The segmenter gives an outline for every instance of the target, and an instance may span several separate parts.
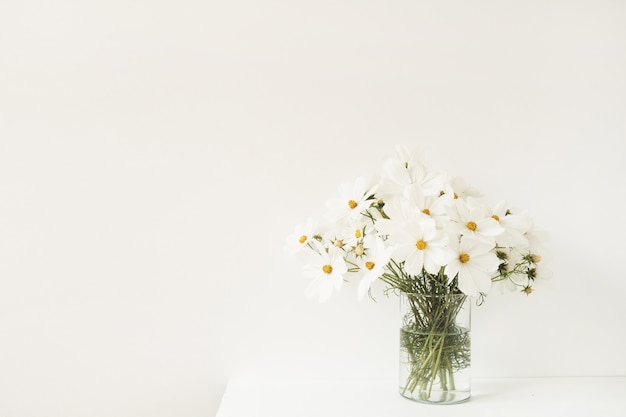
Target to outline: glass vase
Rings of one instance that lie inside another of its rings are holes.
[[[401,395],[412,400],[427,403],[450,404],[465,401],[470,398],[470,372],[471,356],[470,333],[471,307],[470,298],[463,294],[433,294],[400,293],[401,320],[400,333],[400,359],[399,382]]]

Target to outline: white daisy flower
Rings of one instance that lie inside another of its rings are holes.
[[[454,200],[449,194],[433,195],[425,195],[419,186],[411,186],[406,189],[406,197],[412,207],[419,212],[434,219],[438,225],[449,220],[447,213]]]
[[[549,241],[549,235],[547,232],[540,230],[535,230],[534,223],[531,219],[528,229],[524,234],[524,237],[528,240],[529,246],[529,250],[533,253],[540,254],[543,258],[550,257],[550,253],[545,244]]]
[[[503,233],[497,236],[496,241],[497,239],[498,246],[509,247],[519,246],[522,247],[528,247],[529,241],[524,235],[529,229],[531,225],[531,220],[526,214],[511,214],[510,209],[507,202],[503,200],[498,203],[492,210],[491,218],[497,221],[503,229]]]
[[[351,183],[347,182],[340,185],[338,192],[338,197],[328,200],[327,205],[329,218],[337,222],[342,222],[346,220],[356,220],[363,212],[369,208],[373,201],[367,199],[375,190],[371,188],[368,180],[364,177],[360,177]]]
[[[496,236],[500,235],[504,230],[495,219],[491,217],[487,208],[475,202],[471,197],[467,199],[458,199],[453,202],[455,203],[450,211],[450,216],[453,221],[450,225],[451,231],[457,234],[474,238],[488,242],[495,245]]]
[[[451,280],[457,277],[458,281],[458,288],[467,295],[471,296],[475,296],[481,293],[485,293],[490,289],[491,283],[491,278],[496,271],[501,262],[492,251],[493,246],[486,242],[468,237],[463,237],[459,243],[451,245],[452,255],[445,269],[447,276]]]
[[[396,230],[394,234],[389,235],[387,243],[394,248],[393,255],[398,262],[404,262],[404,268],[407,273],[411,275],[419,275],[423,269],[432,274],[438,273],[440,268],[446,264],[446,252],[445,247],[447,243],[448,239],[447,235],[436,228],[435,221],[429,218],[416,219],[406,223],[405,227],[400,230]]]
[[[418,163],[424,166],[426,155],[424,151],[418,147],[414,147],[411,151],[406,145],[397,145],[395,148],[396,156],[397,160],[406,165],[412,165]]]
[[[387,247],[381,238],[367,238],[364,243],[367,248],[365,252],[366,255],[363,259],[362,269],[364,273],[359,283],[358,290],[358,295],[359,299],[363,299],[368,292],[372,284],[381,276],[385,273],[385,266],[390,262],[392,249],[391,247]]]
[[[388,218],[378,219],[375,224],[375,228],[378,234],[382,236],[397,234],[404,230],[406,223],[426,217],[425,214],[421,213],[409,200],[403,197],[396,197],[387,202],[383,208],[385,213]]]
[[[317,232],[317,222],[311,218],[308,218],[305,222],[295,226],[293,233],[287,236],[284,249],[288,254],[292,255],[300,252],[303,248],[308,246]]]
[[[366,236],[374,232],[374,226],[366,217],[362,216],[354,220],[349,221],[344,230],[345,242],[346,243],[351,246],[354,246]]]
[[[443,178],[443,184],[441,192],[451,195],[456,199],[460,198],[464,199],[470,197],[474,198],[481,197],[482,193],[476,188],[468,183],[467,181],[460,177],[452,177],[450,178],[447,172],[441,174]]]
[[[347,270],[347,266],[343,257],[344,253],[340,248],[330,245],[327,250],[320,248],[318,255],[312,264],[304,266],[302,272],[304,276],[313,279],[306,289],[304,294],[309,298],[317,297],[320,302],[325,302],[329,300],[333,292],[341,289],[343,282],[343,277]]]
[[[387,199],[390,196],[403,194],[405,188],[414,185],[419,185],[427,195],[437,195],[443,186],[442,177],[429,173],[423,162],[423,157],[419,151],[412,153],[404,146],[398,146],[396,149],[397,158],[388,158],[383,164],[382,173],[382,184],[380,188],[380,194],[383,199]]]

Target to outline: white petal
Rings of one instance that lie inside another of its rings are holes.
[[[310,284],[305,288],[305,296],[308,298],[314,298],[318,296],[320,289],[321,277],[320,277],[308,283]]]
[[[490,252],[483,254],[470,256],[470,262],[472,267],[483,271],[488,274],[495,272],[500,264],[500,261],[495,254]]]
[[[402,245],[398,245],[393,247],[393,257],[399,262],[405,261],[407,259],[417,250],[414,244],[404,244]]]
[[[470,296],[474,296],[478,295],[478,291],[471,273],[467,267],[459,269],[458,278],[458,288],[465,294]]]
[[[322,272],[320,267],[312,265],[304,265],[302,268],[302,274],[304,277],[311,278],[316,278],[320,276],[323,272]]]
[[[407,273],[411,275],[419,275],[422,271],[424,264],[424,256],[423,251],[416,250],[405,260],[404,268]]]
[[[448,263],[445,268],[445,273],[450,281],[459,273],[460,267],[461,265],[457,258],[452,258]]]
[[[426,271],[432,274],[437,274],[441,268],[444,264],[442,261],[442,257],[438,257],[438,252],[430,250],[424,258],[424,267]]]
[[[319,286],[319,296],[318,300],[322,303],[326,302],[331,298],[333,291],[332,283],[330,281],[326,281]]]
[[[342,287],[344,280],[343,281],[343,276],[338,274],[333,274],[333,276],[329,277],[327,277],[333,281],[331,281],[333,285],[333,286],[336,291],[339,291]]]

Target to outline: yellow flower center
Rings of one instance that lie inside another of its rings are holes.
[[[431,214],[429,209],[427,208],[426,208],[422,210],[423,213],[427,215],[430,215]]]
[[[324,273],[329,274],[331,273],[333,269],[331,265],[327,264],[323,266],[322,269]]]
[[[494,214],[491,216],[491,217],[497,221],[499,222],[500,219],[498,215]]]
[[[421,239],[416,242],[416,248],[419,250],[423,250],[427,247],[427,243],[423,240]]]
[[[466,225],[466,226],[469,230],[474,231],[477,229],[477,224],[475,222],[471,221],[469,221]]]
[[[454,199],[458,199],[459,197],[457,193],[455,193],[453,194],[454,198]]]
[[[459,261],[462,263],[467,263],[470,259],[470,258],[469,254],[465,253],[461,253],[459,257]]]
[[[307,237],[306,235],[302,235],[299,239],[299,243],[303,244],[305,241],[306,243]]]
[[[361,238],[362,234],[360,229],[356,229],[355,233],[355,237],[358,239],[359,238]]]
[[[348,202],[348,207],[349,205],[350,209],[352,209],[356,208],[358,204],[357,202],[353,200],[349,200]]]
[[[375,264],[375,263],[371,261],[367,261],[365,264],[365,266],[368,270],[372,270],[374,268]]]

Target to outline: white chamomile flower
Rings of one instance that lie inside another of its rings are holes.
[[[354,246],[366,236],[372,233],[374,229],[371,222],[366,217],[362,216],[354,220],[348,222],[344,230],[345,243],[351,246]]]
[[[528,230],[524,233],[524,237],[528,240],[529,246],[529,250],[533,253],[541,255],[544,259],[552,256],[546,246],[546,245],[550,238],[548,233],[544,231],[535,229],[533,220],[531,220]]]
[[[504,230],[495,219],[491,217],[486,207],[478,204],[472,198],[464,199],[459,198],[454,201],[453,209],[449,213],[453,221],[450,226],[451,230],[460,235],[475,238],[495,245],[496,236],[500,235]]]
[[[425,194],[430,195],[438,194],[442,186],[441,176],[430,174],[423,162],[423,157],[419,151],[412,153],[404,146],[397,146],[396,151],[397,157],[388,159],[384,162],[382,172],[382,183],[380,193],[384,200],[390,196],[402,194],[405,188],[414,185],[420,186]]]
[[[305,221],[305,222],[295,226],[294,232],[287,237],[285,244],[285,251],[292,255],[300,252],[303,248],[308,246],[317,232],[317,222],[310,218]]]
[[[347,182],[340,185],[338,192],[338,197],[328,200],[327,205],[328,210],[328,215],[331,221],[342,222],[346,220],[354,220],[361,216],[361,214],[369,208],[373,201],[367,199],[375,190],[371,188],[368,180],[364,177],[360,177],[351,183]]]
[[[347,270],[347,266],[343,257],[344,253],[341,249],[332,245],[327,248],[329,249],[320,248],[318,255],[312,263],[304,266],[302,272],[304,276],[313,279],[306,289],[304,294],[309,298],[317,297],[319,302],[325,302],[329,300],[333,292],[341,289],[343,282],[343,277]]]
[[[385,273],[385,266],[389,263],[391,256],[392,248],[386,246],[384,242],[380,237],[366,239],[365,242],[366,250],[362,265],[362,269],[364,273],[359,283],[358,290],[358,295],[359,299],[363,299],[368,292],[372,284],[381,276]]]
[[[414,203],[404,196],[398,196],[385,203],[383,210],[389,219],[398,222],[404,222],[411,221],[420,217],[423,215],[417,208]]]
[[[434,219],[438,224],[448,220],[447,214],[450,206],[454,200],[449,194],[433,195],[425,195],[420,187],[416,186],[411,186],[406,189],[405,192],[407,199],[412,207],[419,212]]]
[[[458,288],[467,295],[471,296],[475,296],[481,293],[485,293],[491,288],[491,279],[501,262],[492,251],[493,247],[491,244],[469,237],[463,237],[460,242],[451,245],[451,257],[445,269],[446,274],[450,280],[458,277]]]
[[[401,163],[406,166],[412,165],[417,163],[418,164],[424,165],[426,156],[424,151],[418,147],[416,147],[411,150],[405,145],[397,145],[395,148],[396,156],[397,160]]]
[[[443,178],[443,187],[442,192],[444,193],[453,195],[454,199],[462,198],[463,199],[470,197],[474,198],[481,197],[482,193],[476,188],[469,184],[467,181],[460,177],[449,177],[447,172],[441,174]]]
[[[522,247],[527,247],[529,243],[527,238],[524,235],[529,229],[531,225],[531,220],[526,214],[512,214],[506,201],[503,200],[496,205],[492,211],[491,217],[498,222],[503,229],[503,233],[497,236],[496,241],[497,239],[498,246],[509,247],[519,246]]]
[[[415,276],[421,274],[423,269],[432,274],[436,274],[439,270],[446,262],[446,251],[445,249],[448,239],[447,235],[436,228],[435,221],[429,218],[423,218],[407,222],[403,228],[396,230],[394,234],[389,235],[387,243],[393,247],[393,255],[396,260],[400,262],[404,262],[404,268],[407,273]]]
[[[424,162],[423,154],[417,149],[412,152],[404,145],[396,146],[396,157],[388,158],[383,165],[383,176],[392,182],[402,187],[416,183],[416,180],[424,177],[427,172]]]
[[[405,224],[418,219],[427,217],[417,209],[407,198],[400,196],[401,197],[396,197],[385,203],[383,209],[387,217],[388,218],[378,219],[375,224],[375,228],[379,235],[383,236],[388,235],[392,235],[400,232],[405,229]]]

